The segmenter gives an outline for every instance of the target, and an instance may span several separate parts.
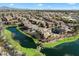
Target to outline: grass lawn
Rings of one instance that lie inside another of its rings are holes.
[[[35,56],[44,55],[41,53],[36,49],[30,48],[26,48],[22,47],[19,43],[12,38],[12,34],[9,30],[5,29],[4,30],[4,35],[6,36],[7,40],[12,46],[18,50],[23,52],[24,53],[29,56]]]
[[[67,42],[71,42],[76,40],[79,39],[79,34],[68,38],[59,39],[58,41],[54,42],[43,43],[43,46],[48,48],[55,47],[57,45]]]

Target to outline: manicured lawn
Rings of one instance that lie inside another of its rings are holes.
[[[44,55],[37,50],[38,49],[28,48],[22,47],[19,43],[12,38],[12,34],[9,30],[5,29],[4,32],[5,37],[6,35],[7,40],[12,46],[18,50],[23,52],[24,53],[29,56],[33,56]]]
[[[53,42],[43,43],[43,46],[48,48],[55,47],[57,45],[67,42],[71,42],[76,40],[79,39],[79,34],[74,36],[67,38],[57,40],[59,41]]]

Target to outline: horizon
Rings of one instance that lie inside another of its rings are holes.
[[[6,6],[7,7],[13,8],[24,9],[35,9],[44,10],[42,9],[49,10],[79,10],[79,3],[0,3],[0,7]]]

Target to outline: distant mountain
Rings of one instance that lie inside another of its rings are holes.
[[[1,10],[17,10],[19,8],[13,8],[5,6],[1,6],[0,9]]]
[[[16,8],[4,6],[2,6],[1,5],[0,10],[26,10],[28,9],[24,9]]]
[[[1,6],[0,9],[10,9],[10,7],[5,6]]]

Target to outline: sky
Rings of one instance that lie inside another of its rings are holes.
[[[27,9],[53,9],[62,10],[63,9],[68,10],[75,9],[79,10],[79,3],[0,3],[0,7],[4,6],[12,8]]]

